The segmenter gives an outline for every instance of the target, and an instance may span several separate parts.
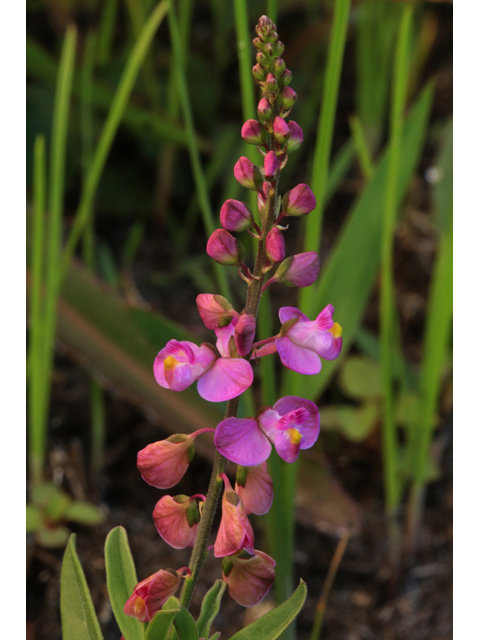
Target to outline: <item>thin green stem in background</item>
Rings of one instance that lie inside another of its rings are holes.
[[[392,567],[395,568],[398,556],[398,533],[395,516],[399,498],[398,449],[394,411],[393,386],[393,364],[395,339],[394,324],[393,243],[396,217],[400,154],[408,76],[408,53],[409,35],[412,16],[412,5],[406,5],[403,11],[399,29],[394,61],[392,99],[390,119],[390,143],[391,151],[386,184],[384,222],[383,226],[380,270],[381,276],[380,299],[380,361],[382,384],[383,408],[383,429],[382,433],[385,504],[390,536],[390,550]]]
[[[277,22],[278,6],[279,1],[277,0],[267,0],[267,11],[266,15],[275,23]]]
[[[99,29],[97,60],[99,66],[105,66],[110,60],[117,8],[118,0],[105,0],[101,17]]]
[[[109,152],[123,115],[144,57],[158,28],[166,14],[168,9],[168,0],[162,0],[155,9],[147,21],[129,57],[113,99],[111,106],[91,163],[73,225],[64,250],[62,264],[62,270],[58,277],[61,281],[65,277],[79,239],[82,235],[92,210],[94,200],[98,186]]]
[[[372,177],[374,170],[374,164],[368,144],[365,132],[359,117],[357,115],[350,117],[349,122],[357,156],[362,173],[365,179],[368,180]]]

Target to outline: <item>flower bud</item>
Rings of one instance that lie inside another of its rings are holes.
[[[194,437],[180,434],[176,434],[167,439],[153,443],[138,452],[137,457],[137,467],[143,479],[150,485],[160,489],[166,489],[172,487],[178,483],[185,473],[194,454],[194,449],[193,445]]]
[[[235,328],[234,338],[237,351],[239,356],[242,357],[250,353],[255,336],[256,324],[254,315],[242,313]]]
[[[265,180],[270,181],[274,181],[277,173],[279,169],[279,161],[277,156],[274,151],[269,151],[266,155],[264,159],[264,168]]]
[[[277,263],[282,261],[285,257],[285,243],[283,235],[281,231],[277,227],[273,227],[268,234],[266,240],[266,253],[269,260],[273,263]]]
[[[199,294],[196,299],[196,304],[203,322],[207,328],[213,330],[228,326],[234,317],[238,317],[238,314],[227,300],[220,295],[208,294]]]
[[[277,40],[276,42],[272,43],[271,48],[271,54],[269,50],[269,55],[270,55],[276,58],[282,55],[285,49],[285,46],[281,41]],[[268,46],[267,44],[266,47]]]
[[[303,132],[299,125],[293,121],[288,122],[288,127],[290,132],[290,136],[287,141],[286,152],[289,153],[293,151],[298,149],[303,141]]]
[[[319,258],[317,252],[307,252],[292,256],[283,261],[278,268],[275,274],[274,279],[282,282],[288,286],[306,287],[311,285],[317,279],[319,272]]]
[[[251,607],[259,602],[266,596],[274,582],[275,578],[275,561],[266,554],[258,550],[254,550],[255,555],[251,556],[244,552],[222,559],[223,580],[228,584],[230,596],[239,604],[246,607]]]
[[[264,15],[260,17],[260,18],[255,28],[257,35],[265,42],[271,41],[273,39],[278,38],[278,34],[276,32],[276,26],[271,19]]]
[[[263,82],[266,78],[267,74],[267,70],[259,64],[255,64],[252,69],[252,73],[255,79],[259,82]]]
[[[293,189],[284,194],[282,201],[282,211],[288,216],[293,216],[297,217],[307,214],[315,208],[316,204],[316,200],[314,195],[310,188],[305,184],[299,184]]]
[[[261,122],[269,121],[272,117],[272,109],[269,101],[267,98],[263,98],[258,102],[257,113],[259,118]]]
[[[285,72],[286,66],[285,61],[281,58],[277,58],[274,60],[273,67],[274,73],[277,77],[278,78]]]
[[[238,266],[242,263],[244,252],[243,245],[229,233],[223,229],[217,229],[210,237],[207,244],[207,254],[218,263],[227,266]]]
[[[273,92],[277,91],[278,87],[277,79],[273,73],[269,73],[267,76],[266,81],[266,85],[267,89],[271,92]]]
[[[241,135],[244,141],[250,144],[258,145],[262,145],[266,144],[267,140],[265,129],[258,121],[252,119],[248,119],[244,124],[242,128]]]
[[[256,37],[252,42],[252,43],[257,50],[263,51],[265,46],[263,41],[258,37]]]
[[[273,134],[275,138],[280,145],[283,145],[285,141],[289,138],[290,134],[290,130],[289,126],[284,119],[278,116],[274,119],[273,126]]]
[[[241,157],[237,162],[234,168],[234,175],[237,181],[244,187],[252,190],[261,191],[263,184],[263,180],[259,170],[247,157]]]
[[[235,486],[235,490],[242,500],[246,509],[247,513],[253,513],[257,515],[265,515],[269,510],[273,501],[273,482],[267,471],[267,463],[263,462],[262,464],[251,467],[237,467],[237,482]],[[243,475],[246,475],[241,485],[240,483]]]
[[[125,604],[124,613],[127,615],[135,618],[141,622],[147,622],[151,621],[155,614],[160,611],[163,605],[177,590],[184,575],[191,575],[190,571],[186,566],[176,571],[172,569],[161,570],[150,576],[146,579],[136,585],[132,594]]]
[[[256,58],[257,62],[261,67],[268,68],[269,64],[269,61],[267,56],[261,51],[260,51],[256,54]]]
[[[197,532],[197,527],[200,517],[196,496],[191,498],[184,495],[180,495],[173,497],[166,495],[159,500],[156,505],[153,512],[153,520],[159,534],[169,545],[176,549],[182,549],[188,547],[193,547]],[[205,496],[201,497],[205,500]]]
[[[224,557],[245,549],[253,553],[254,535],[253,530],[248,519],[243,502],[233,490],[227,476],[223,473],[220,475],[224,482],[225,488],[222,500],[222,516],[214,547],[214,553],[215,557]]]
[[[292,108],[296,101],[297,96],[295,91],[289,87],[285,87],[280,94],[279,100],[282,110],[288,110]]]
[[[223,227],[225,230],[233,232],[239,232],[248,229],[253,223],[253,218],[251,210],[249,206],[240,201],[232,199],[228,199],[222,206],[220,213],[220,220]]]
[[[282,77],[282,83],[284,87],[286,87],[291,83],[292,77],[292,73],[290,70],[286,69]]]

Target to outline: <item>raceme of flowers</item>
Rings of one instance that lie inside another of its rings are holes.
[[[234,176],[241,186],[257,192],[258,221],[248,205],[229,198],[220,209],[220,227],[210,236],[206,248],[208,255],[221,265],[236,267],[240,276],[257,297],[254,304],[238,313],[223,296],[206,293],[198,295],[196,301],[199,313],[206,327],[216,333],[216,344],[170,340],[155,358],[153,369],[156,382],[165,389],[180,392],[196,382],[199,395],[209,402],[230,401],[244,392],[253,384],[255,363],[259,358],[277,353],[284,367],[306,375],[316,375],[321,371],[322,359],[331,360],[338,356],[342,347],[341,326],[333,320],[334,307],[330,304],[312,321],[295,307],[282,307],[279,312],[280,330],[275,336],[255,343],[256,311],[261,294],[270,285],[280,282],[288,286],[307,287],[315,281],[319,272],[318,253],[308,252],[286,257],[283,219],[307,215],[316,208],[315,196],[306,184],[298,184],[280,198],[277,194],[280,173],[288,160],[288,154],[297,149],[303,141],[303,132],[296,122],[286,120],[296,100],[296,93],[289,87],[292,76],[281,56],[284,49],[272,22],[263,15],[256,28],[257,36],[253,42],[257,52],[253,75],[263,94],[257,108],[258,120],[246,121],[241,130],[242,139],[257,147],[264,161],[260,168],[243,156],[234,166]],[[254,547],[254,533],[248,518],[250,513],[261,515],[267,513],[273,501],[273,484],[265,466],[273,446],[284,462],[293,463],[301,450],[313,447],[320,432],[320,415],[315,402],[295,396],[285,396],[270,407],[262,407],[255,416],[247,418],[227,417],[215,428],[201,429],[191,434],[178,434],[149,445],[138,453],[137,465],[144,481],[159,489],[170,489],[182,479],[194,454],[195,438],[212,432],[218,453],[237,465],[235,489],[224,472],[217,477],[223,483],[222,518],[212,549],[215,557],[222,559],[222,573],[231,595],[241,606],[252,606],[266,596],[274,581],[274,560]],[[208,496],[199,493],[194,495],[163,495],[153,510],[154,523],[161,538],[176,550],[196,545],[198,527]],[[191,579],[191,569],[160,570],[136,586],[125,606],[125,613],[148,622],[178,588],[182,578]],[[240,241],[231,234],[247,231],[260,243],[254,273],[245,263],[245,251]],[[265,277],[274,267],[276,271],[262,283]]]

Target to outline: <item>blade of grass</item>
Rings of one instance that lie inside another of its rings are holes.
[[[208,235],[212,234],[215,229],[215,224],[209,198],[205,176],[201,164],[199,151],[196,141],[193,119],[185,75],[180,34],[173,4],[171,4],[168,13],[170,33],[172,42],[173,53],[176,60],[177,82],[183,116],[188,137],[188,143],[193,174],[198,195],[205,229]],[[224,269],[221,265],[214,262],[214,270],[221,294],[231,300],[230,289]]]
[[[394,327],[394,312],[395,308],[393,270],[393,246],[399,185],[399,170],[401,151],[401,141],[404,125],[404,114],[406,103],[409,62],[409,38],[413,9],[412,5],[405,5],[399,28],[394,61],[392,98],[390,120],[390,154],[386,186],[381,250],[380,311],[380,362],[383,397],[383,428],[382,432],[385,505],[389,527],[391,560],[395,568],[398,558],[396,551],[398,547],[398,532],[395,522],[395,515],[400,495],[398,468],[398,446],[395,423],[393,391],[393,347],[395,342]]]
[[[168,0],[163,0],[157,6],[149,18],[129,57],[111,105],[109,113],[96,148],[93,157],[71,231],[63,253],[62,268],[58,277],[59,281],[65,276],[77,245],[90,216],[97,188],[112,144],[143,60],[152,40],[168,9]]]
[[[47,240],[45,279],[45,296],[42,338],[43,344],[41,359],[42,385],[41,397],[38,408],[40,415],[38,419],[38,428],[32,434],[30,454],[32,481],[36,483],[42,481],[47,439],[47,427],[56,325],[56,316],[58,292],[58,274],[62,235],[65,160],[71,87],[75,56],[76,36],[76,27],[70,26],[67,30],[62,49],[54,108],[50,157],[49,206],[49,218]]]
[[[267,0],[267,14],[266,14],[275,24],[277,20],[278,6],[278,0]]]
[[[43,473],[43,429],[41,395],[44,382],[42,369],[43,321],[43,313],[41,295],[41,286],[43,275],[43,266],[45,226],[46,172],[45,139],[42,135],[36,137],[34,149],[33,215],[33,239],[31,263],[32,267],[32,280],[29,300],[30,306],[29,384],[28,388],[29,408],[29,458],[31,479],[40,483]]]
[[[99,66],[105,66],[110,61],[113,37],[118,4],[118,0],[105,0],[102,13],[99,30],[97,60]]]
[[[353,140],[360,167],[364,178],[368,180],[372,177],[374,169],[374,165],[364,130],[361,121],[357,115],[350,117],[349,122]]]

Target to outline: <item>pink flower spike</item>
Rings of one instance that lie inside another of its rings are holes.
[[[320,416],[317,406],[313,402],[294,396],[288,396],[281,399],[271,408],[267,408],[258,418],[259,424],[269,439],[273,442],[280,457],[289,463],[294,462],[297,458],[300,449],[311,448],[318,438],[320,427]]]
[[[253,557],[243,557],[247,554],[244,553],[226,558],[222,561],[223,577],[224,581],[228,584],[230,596],[241,606],[250,607],[256,605],[266,596],[274,582],[275,578],[275,562],[269,555],[255,549]]]
[[[241,131],[241,136],[246,142],[250,144],[262,146],[266,143],[266,135],[265,128],[257,121],[252,119],[248,119],[244,124]]]
[[[164,348],[158,354],[154,362],[153,369],[156,381],[161,386],[176,391],[182,391],[192,384],[212,366],[215,359],[215,355],[210,348],[203,346],[199,347],[193,343],[185,341],[170,340]]]
[[[199,294],[196,299],[197,307],[203,322],[208,329],[214,330],[220,327],[224,327],[231,323],[233,317],[237,317],[238,313],[233,308],[229,302],[223,297],[219,295],[207,294]]]
[[[290,130],[289,126],[281,116],[277,116],[273,123],[273,134],[275,138],[279,144],[283,145],[290,136]]]
[[[223,205],[220,212],[220,220],[223,227],[225,230],[233,232],[239,232],[247,229],[253,225],[253,217],[250,208],[244,203],[240,201],[232,199],[227,199]]]
[[[200,517],[197,503],[194,497],[190,498],[184,495],[180,495],[173,497],[166,495],[159,500],[156,505],[153,512],[153,519],[159,535],[171,546],[176,549],[181,549],[194,546],[197,530],[197,526]]]
[[[210,237],[207,244],[207,254],[218,263],[225,266],[240,266],[243,260],[244,250],[242,244],[228,232],[223,229],[217,229]]]
[[[242,500],[246,509],[247,513],[253,513],[257,515],[265,515],[269,510],[273,501],[273,482],[267,471],[266,461],[261,464],[247,469],[247,478],[243,487],[237,482],[235,486],[235,490]]]
[[[141,622],[149,622],[158,611],[160,611],[163,605],[177,590],[180,584],[182,578],[185,574],[190,575],[190,571],[186,566],[176,571],[172,569],[160,570],[135,586],[133,593],[127,601],[124,608],[124,614],[135,618]]]
[[[318,276],[320,267],[318,254],[315,252],[306,252],[288,258],[281,263],[274,276],[274,279],[282,282],[288,286],[307,287],[314,283]]]
[[[247,355],[250,353],[255,336],[256,326],[255,316],[251,314],[242,313],[235,328],[234,338],[236,347],[238,352],[238,355],[242,357]]]
[[[219,475],[224,480],[225,488],[222,500],[222,517],[214,547],[214,553],[215,557],[222,557],[233,554],[245,548],[248,552],[253,553],[254,533],[249,521],[242,501],[232,488],[228,477],[223,473]]]
[[[288,127],[290,132],[290,136],[287,141],[286,152],[289,153],[298,149],[303,141],[303,132],[299,125],[293,121],[288,122]]]
[[[214,438],[215,446],[221,454],[229,460],[245,467],[251,467],[259,465],[267,460],[271,452],[271,445],[255,419],[251,418],[242,419],[238,418],[227,418],[219,423],[216,429]]]
[[[268,259],[273,263],[277,263],[283,261],[285,257],[285,243],[283,235],[281,231],[277,227],[273,227],[269,232],[266,239],[266,251]]]
[[[264,161],[264,167],[265,179],[268,181],[274,181],[277,173],[279,169],[279,161],[277,156],[274,151],[269,151],[266,155]]]
[[[137,467],[143,479],[149,484],[159,489],[167,489],[177,484],[183,477],[194,454],[193,439],[192,435],[189,436],[178,434],[167,439],[153,443],[138,452],[137,457]]]
[[[217,359],[213,367],[200,378],[197,384],[197,390],[201,397],[210,402],[220,402],[229,400],[238,396],[251,386],[253,379],[253,371],[250,363],[243,359],[239,358],[229,358],[225,357]]]
[[[258,191],[262,191],[263,181],[259,169],[247,158],[242,156],[235,165],[234,170],[234,175],[239,184],[249,189]]]
[[[310,188],[305,184],[300,184],[284,194],[282,201],[282,210],[285,215],[298,217],[305,215],[315,209],[316,205],[316,199]]]

